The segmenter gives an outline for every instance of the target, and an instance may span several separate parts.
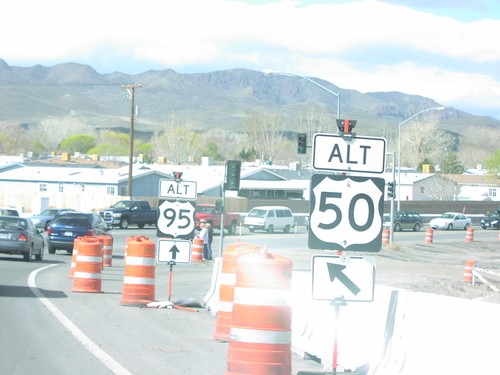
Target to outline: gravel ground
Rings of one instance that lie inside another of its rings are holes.
[[[500,290],[500,240],[489,241],[457,242],[405,245],[394,243],[390,245],[377,254],[377,270],[376,283],[420,292],[424,292],[461,298],[480,300],[495,303],[500,303],[500,292],[494,290]],[[464,273],[465,265],[468,260],[475,261],[474,271],[485,278],[485,283],[475,277],[473,283],[464,282]]]

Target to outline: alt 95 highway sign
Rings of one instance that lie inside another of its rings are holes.
[[[310,249],[326,249],[347,251],[376,252],[380,251],[381,247],[382,229],[383,199],[385,180],[381,178],[357,177],[353,176],[331,175],[316,174],[311,177],[310,216],[308,243]]]

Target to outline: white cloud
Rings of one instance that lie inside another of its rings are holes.
[[[468,103],[466,110],[487,106],[500,107],[500,75],[497,67],[500,60],[500,47],[495,39],[500,33],[500,20],[491,19],[468,22],[373,0],[353,1],[340,4],[319,4],[300,7],[292,1],[255,5],[237,1],[205,0],[145,0],[138,2],[127,0],[88,0],[84,2],[61,0],[18,0],[7,5],[9,17],[5,17],[0,25],[0,32],[5,36],[0,41],[1,57],[11,64],[51,64],[66,61],[89,63],[102,73],[115,70],[131,73],[162,67],[186,72],[240,68],[260,69],[267,68],[326,79],[341,87],[367,91],[399,91],[427,96],[447,105]],[[136,71],[127,71],[134,63]]]

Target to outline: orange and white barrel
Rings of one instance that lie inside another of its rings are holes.
[[[156,252],[155,243],[151,241],[146,237],[142,236],[135,236],[137,237],[127,239],[127,246],[125,262],[125,269],[124,282],[121,303],[123,305],[142,305],[155,301],[155,256]]]
[[[474,228],[470,227],[468,227],[466,233],[466,242],[473,242],[474,232]]]
[[[198,262],[196,261],[201,261],[203,260],[204,240],[200,238],[197,237],[193,239],[193,242],[191,254],[191,261]]]
[[[382,245],[388,245],[390,242],[390,230],[388,229],[384,229],[382,235]]]
[[[216,327],[214,335],[214,340],[229,341],[230,331],[232,316],[232,311],[234,296],[234,288],[236,279],[237,261],[240,256],[252,252],[258,252],[260,246],[241,243],[229,244],[227,245],[222,257],[222,261],[221,270],[219,278],[219,301],[217,305],[216,323]]]
[[[464,282],[471,283],[473,283],[473,277],[474,279],[473,272],[473,268],[475,264],[476,263],[472,260],[467,260],[466,263],[464,270]]]
[[[226,375],[241,374],[264,375],[291,375],[291,295],[292,261],[284,257],[263,252],[264,253],[252,253],[241,256],[237,261],[237,267],[230,337],[228,352]]]
[[[75,292],[100,293],[102,284],[101,276],[102,272],[102,244],[96,237],[88,236],[84,236],[78,244],[78,251],[76,257],[76,261],[73,279],[73,286],[72,291]]]
[[[76,257],[78,253],[78,247],[83,238],[84,237],[78,237],[76,238],[75,238],[73,246],[71,263],[70,267],[69,278],[73,278],[76,265]]]
[[[96,237],[102,242],[103,246],[103,267],[111,267],[112,265],[112,257],[113,241],[113,237],[110,235],[102,235]]]
[[[428,228],[426,231],[425,238],[425,243],[430,244],[434,243],[433,242],[433,230],[432,228]]]

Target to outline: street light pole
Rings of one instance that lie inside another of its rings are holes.
[[[128,196],[132,201],[133,193],[132,187],[133,175],[133,163],[134,141],[134,131],[135,109],[135,93],[137,89],[143,87],[139,84],[129,84],[122,87],[127,90],[131,100],[130,130],[130,134],[129,159],[128,182]]]
[[[339,92],[335,92],[329,89],[308,77],[297,74],[284,72],[279,72],[271,70],[266,70],[265,69],[264,74],[269,75],[278,75],[287,76],[298,77],[306,80],[310,82],[324,90],[337,97],[337,119],[340,119],[340,96],[341,94],[339,90]]]
[[[446,107],[432,107],[420,111],[416,113],[410,117],[399,123],[398,128],[398,153],[397,157],[398,163],[398,181],[397,186],[398,184],[397,195],[397,211],[400,211],[401,189],[401,129],[402,125],[406,123],[421,114],[428,111],[437,110],[444,110]]]

